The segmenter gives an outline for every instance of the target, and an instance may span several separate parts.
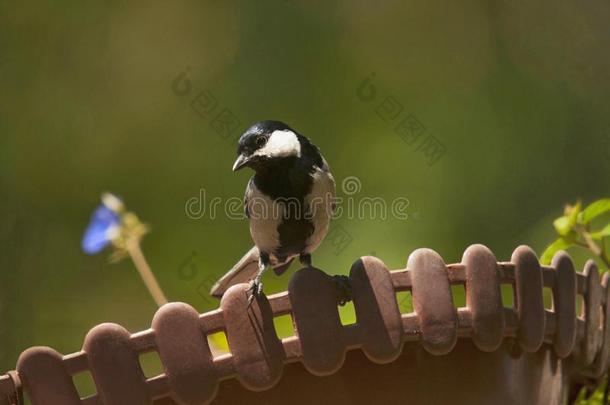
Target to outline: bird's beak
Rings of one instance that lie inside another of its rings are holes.
[[[243,154],[240,154],[236,160],[233,166],[232,170],[235,171],[239,170],[240,169],[245,166],[249,162],[249,158]]]

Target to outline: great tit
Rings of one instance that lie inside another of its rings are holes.
[[[244,198],[245,214],[249,218],[250,234],[255,244],[232,269],[213,286],[211,294],[219,298],[231,285],[250,281],[250,300],[262,292],[262,276],[267,267],[272,267],[277,275],[282,275],[296,256],[304,266],[311,267],[311,254],[320,244],[328,232],[330,220],[335,207],[335,182],[328,165],[318,149],[310,140],[282,122],[269,120],[258,122],[246,130],[239,139],[237,151],[238,156],[233,166],[233,172],[249,166],[255,173],[247,185]]]

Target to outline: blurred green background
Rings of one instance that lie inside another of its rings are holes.
[[[606,2],[508,2],[390,1],[379,4],[363,2],[314,2],[276,0],[252,2],[185,1],[140,3],[43,1],[14,4],[0,1],[0,247],[0,370],[13,369],[19,353],[31,345],[49,345],[66,354],[78,350],[89,328],[111,320],[135,331],[148,328],[156,307],[129,261],[108,265],[107,253],[88,257],[80,251],[80,239],[102,191],[116,192],[152,229],[142,247],[167,296],[205,311],[219,304],[205,294],[213,280],[231,267],[251,245],[247,222],[224,217],[192,219],[185,214],[185,203],[205,189],[207,198],[241,198],[250,172],[231,173],[238,133],[260,119],[280,119],[312,139],[322,150],[339,184],[347,176],[356,176],[363,185],[358,196],[408,197],[408,219],[367,220],[340,218],[334,222],[351,240],[344,247],[325,242],[314,256],[314,264],[332,273],[346,273],[357,257],[374,253],[392,268],[403,268],[410,251],[423,246],[437,250],[448,262],[457,262],[468,245],[481,242],[506,261],[517,244],[530,244],[538,253],[555,237],[550,221],[561,214],[564,203],[580,197],[586,202],[608,194],[610,158],[610,4]],[[395,132],[396,124],[410,114],[447,150],[434,165]],[[204,90],[216,98],[216,108],[204,117],[192,109],[191,101]],[[225,108],[239,121],[234,133],[226,138],[213,122]],[[403,106],[399,116],[387,123],[376,111],[388,96]],[[365,103],[357,93],[361,82],[374,74],[375,99]],[[267,294],[285,289],[289,278],[268,275],[264,281]],[[171,83],[186,70],[191,86],[188,94],[176,93]]]

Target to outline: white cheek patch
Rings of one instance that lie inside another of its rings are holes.
[[[301,157],[301,145],[295,133],[289,130],[285,130],[279,131],[279,130],[272,133],[264,147],[256,151],[254,154],[270,157],[283,157],[294,156]]]

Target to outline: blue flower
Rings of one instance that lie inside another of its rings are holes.
[[[97,254],[115,239],[120,233],[121,219],[119,215],[123,208],[121,200],[112,194],[107,193],[102,196],[102,204],[94,211],[89,224],[84,234],[81,244],[83,251],[88,254]]]

